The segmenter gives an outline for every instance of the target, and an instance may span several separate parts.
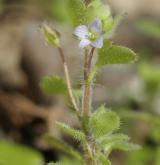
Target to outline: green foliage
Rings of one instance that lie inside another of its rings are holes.
[[[151,82],[155,84],[155,83],[160,84],[160,68],[157,64],[157,67],[156,65],[152,65],[146,62],[142,62],[144,63],[140,63],[139,67],[139,71],[140,75],[145,81],[146,82]]]
[[[65,133],[77,140],[81,142],[82,147],[83,151],[82,155],[78,152],[74,150],[71,146],[67,144],[62,141],[50,136],[45,136],[45,140],[54,148],[61,151],[65,154],[65,158],[60,158],[59,163],[51,163],[48,165],[77,165],[88,164],[111,165],[111,162],[107,159],[112,150],[117,149],[125,151],[135,150],[141,148],[137,145],[133,144],[129,142],[129,138],[126,134],[114,133],[119,129],[120,125],[120,119],[115,112],[113,112],[103,106],[100,107],[93,113],[90,112],[90,108],[88,104],[91,99],[89,94],[92,83],[91,83],[95,75],[100,68],[108,64],[125,64],[133,62],[137,59],[136,55],[133,51],[126,47],[115,45],[109,40],[112,37],[115,30],[124,16],[124,14],[116,16],[115,18],[112,17],[110,9],[106,4],[103,4],[101,0],[94,0],[87,2],[84,0],[66,0],[63,9],[66,8],[66,11],[62,14],[66,13],[66,19],[69,15],[69,19],[73,26],[78,26],[82,24],[89,25],[97,16],[101,19],[103,27],[104,46],[100,49],[98,49],[98,57],[96,62],[93,67],[89,65],[90,57],[94,54],[87,54],[91,56],[85,59],[86,68],[88,69],[88,73],[86,74],[88,79],[84,79],[84,83],[89,90],[84,87],[83,93],[84,99],[82,96],[82,92],[77,91],[73,89],[68,84],[68,89],[65,81],[61,78],[56,76],[46,77],[41,81],[41,85],[42,89],[48,93],[65,94],[69,90],[70,101],[75,107],[79,106],[78,108],[75,108],[77,116],[81,124],[82,130],[77,130],[63,123],[57,122],[56,125]],[[47,42],[55,46],[60,47],[59,40],[56,31],[53,31],[47,27],[43,28],[43,32],[46,38]],[[60,3],[64,0],[61,0],[58,2],[60,6]],[[87,100],[85,104],[85,99]]]
[[[109,143],[120,141],[128,141],[130,139],[127,135],[118,133],[117,134],[113,134],[106,136],[104,136],[98,140],[101,145],[105,145]]]
[[[156,157],[156,164],[154,165],[159,165],[160,163],[160,147],[158,147]]]
[[[48,93],[49,94],[54,94],[52,93],[57,94],[65,94],[67,91],[67,87],[66,83],[64,79],[58,76],[47,76],[43,78],[42,79],[40,83],[40,85],[44,92]]]
[[[153,159],[154,153],[152,148],[144,147],[142,149],[131,153],[129,152],[127,157],[127,161],[126,161],[125,165],[145,165],[150,164]]]
[[[155,119],[152,123],[151,134],[151,136],[157,144],[160,144],[160,117],[158,120],[158,117],[156,121]]]
[[[72,128],[69,126],[65,124],[60,122],[56,122],[56,124],[58,127],[59,128],[64,132],[69,135],[73,137],[75,139],[79,141],[83,141],[81,142],[85,141],[85,135],[82,131],[78,130],[76,130],[73,128]]]
[[[108,38],[106,39],[112,38],[117,28],[123,19],[125,15],[125,13],[120,14],[122,15],[117,15],[114,19],[111,17],[110,16],[108,20],[105,20],[104,28],[106,31],[107,32],[104,36],[104,38]]]
[[[106,41],[105,40],[104,45],[100,50],[99,48],[98,55],[99,53],[98,59],[96,65],[98,67],[100,67],[107,64],[124,64],[132,62],[134,62],[137,58],[136,54],[131,50],[129,48],[121,46],[113,45],[108,41]]]
[[[89,121],[89,126],[91,131],[95,137],[99,137],[112,132],[113,131],[114,131],[119,128],[120,124],[120,120],[118,116],[117,117],[116,113],[111,111],[107,109],[103,106],[99,107],[93,114],[90,118]]]
[[[129,137],[127,135],[121,134],[111,134],[104,136],[99,139],[98,138],[98,142],[104,150],[105,151],[109,154],[112,150],[116,150],[129,151],[140,149],[140,146],[135,144],[129,143],[128,140],[129,142]]]
[[[52,28],[49,26],[45,24],[44,24],[41,29],[42,34],[43,34],[45,39],[47,43],[57,47],[60,47],[60,42],[59,37],[57,31]]]
[[[57,150],[62,152],[70,156],[71,156],[76,159],[81,160],[81,154],[80,156],[79,152],[75,151],[71,146],[64,142],[52,136],[46,134],[46,135],[43,136],[43,138],[49,145],[55,149],[57,149]]]
[[[100,153],[98,156],[99,164],[102,165],[111,165],[111,163],[106,157],[104,154]]]
[[[113,18],[112,18],[110,9],[108,5],[104,5],[101,0],[94,0],[88,5],[87,10],[87,17],[89,21],[91,21],[95,19],[97,17],[99,17],[102,21],[104,31],[108,31],[112,28],[113,22]]]
[[[68,12],[70,19],[73,25],[76,26],[82,24],[86,24],[87,21],[86,16],[86,8],[84,0],[67,0],[68,4],[67,12]]]
[[[139,146],[139,145],[127,142],[123,141],[124,142],[120,141],[116,141],[118,142],[115,142],[105,147],[108,148],[106,149],[111,148],[112,150],[116,150],[129,151],[138,150],[142,148]]]
[[[0,143],[0,164],[3,165],[43,165],[44,163],[44,161],[41,154],[38,152],[34,150],[24,146],[18,144],[14,144],[6,141],[1,140]]]
[[[58,21],[62,21],[64,22],[69,21],[67,9],[67,0],[49,0],[48,6],[49,10],[49,12],[50,16],[54,18],[54,19]]]
[[[152,19],[143,19],[145,20],[141,20],[137,21],[135,25],[136,25],[137,29],[138,29],[146,35],[150,37],[154,37],[155,38],[160,39],[160,22],[158,21],[156,21]]]
[[[61,156],[59,162],[55,163],[51,162],[53,163],[49,163],[49,165],[82,165],[83,163],[83,161],[80,161],[76,159],[71,158],[73,157],[68,157],[64,156],[62,158]],[[47,165],[48,165],[48,164],[47,163]]]

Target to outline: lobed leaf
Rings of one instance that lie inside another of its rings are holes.
[[[54,94],[52,93],[57,94],[65,94],[67,91],[67,86],[64,79],[60,77],[56,76],[47,76],[43,78],[42,79],[40,83],[40,85],[44,92],[48,93],[49,94]]]
[[[71,136],[75,139],[81,141],[85,141],[85,135],[82,131],[78,130],[76,130],[73,128],[72,128],[69,126],[65,124],[60,122],[56,122],[56,124],[58,127],[59,128],[64,132]]]
[[[102,106],[98,108],[96,112],[95,111],[91,117],[90,116],[89,122],[89,126],[91,131],[95,137],[100,137],[113,131],[119,128],[120,124],[120,120],[116,113],[111,111],[107,109],[103,106]]]

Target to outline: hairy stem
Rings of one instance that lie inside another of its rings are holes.
[[[66,80],[68,93],[70,100],[78,116],[79,117],[80,117],[79,110],[79,108],[78,107],[72,91],[71,83],[69,73],[67,64],[65,58],[62,48],[59,47],[58,50],[60,54],[64,69],[64,72]]]
[[[89,116],[91,112],[91,108],[92,94],[91,95],[92,90],[91,83],[88,83],[88,80],[91,70],[92,59],[95,48],[92,48],[90,52],[89,52],[87,48],[85,51],[84,68],[84,87],[83,92],[82,109],[82,126],[87,138],[86,141],[86,145],[84,147],[85,153],[85,160],[87,165],[96,165],[96,163],[93,150],[92,145],[90,145],[90,136],[88,130],[88,124]]]
[[[85,115],[89,116],[91,107],[91,83],[88,83],[88,79],[90,74],[91,68],[92,59],[95,48],[92,48],[89,54],[87,49],[85,53],[84,69],[84,92],[83,103],[82,112],[82,116]]]

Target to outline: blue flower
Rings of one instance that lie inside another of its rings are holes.
[[[82,48],[83,48],[90,45],[91,46],[97,48],[102,48],[103,44],[102,28],[102,24],[100,19],[98,18],[96,18],[88,27],[85,25],[81,25],[76,28],[74,32],[74,36],[75,34],[80,40],[79,47]]]

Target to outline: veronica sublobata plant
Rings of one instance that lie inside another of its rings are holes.
[[[84,51],[84,64],[82,67],[83,71],[83,75],[82,97],[78,96],[73,88],[71,83],[65,54],[61,46],[61,42],[57,31],[45,24],[41,30],[47,42],[56,47],[60,55],[65,76],[65,79],[58,76],[47,76],[42,79],[41,86],[46,93],[58,93],[68,95],[73,111],[77,116],[81,127],[80,130],[75,129],[63,123],[57,121],[56,123],[57,127],[67,134],[80,142],[82,150],[81,152],[72,148],[71,146],[60,140],[50,136],[45,137],[49,143],[59,150],[63,151],[66,156],[62,158],[59,163],[50,163],[50,165],[58,164],[61,165],[111,165],[109,158],[110,153],[115,149],[123,150],[125,151],[137,149],[140,147],[129,142],[129,137],[126,135],[121,133],[117,133],[117,131],[120,126],[120,119],[118,115],[103,105],[101,105],[98,109],[94,110],[92,108],[92,94],[93,82],[95,81],[98,70],[102,67],[108,64],[124,64],[134,62],[137,57],[133,51],[125,47],[113,44],[111,40],[114,32],[122,17],[122,15],[113,18],[108,6],[103,4],[100,0],[94,0],[87,4],[82,0],[68,0],[68,9],[69,17],[74,27],[73,36],[79,40],[79,51]],[[93,63],[94,56],[96,56],[97,61]]]

